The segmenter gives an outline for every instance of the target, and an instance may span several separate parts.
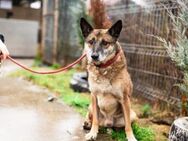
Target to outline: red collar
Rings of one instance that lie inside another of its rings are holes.
[[[109,60],[105,63],[103,64],[104,63],[98,64],[96,64],[94,65],[100,68],[105,68],[109,66],[115,62],[120,54],[120,50],[118,50],[113,58]]]

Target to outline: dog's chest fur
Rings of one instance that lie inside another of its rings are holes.
[[[92,64],[89,64],[88,66],[89,78],[89,84],[90,90],[93,94],[98,95],[102,94],[102,95],[106,94],[110,94],[114,96],[117,99],[122,99],[123,97],[123,93],[126,87],[127,84],[128,88],[132,83],[130,79],[129,75],[126,68],[126,61],[124,56],[122,52],[121,54],[116,62],[110,66],[106,68],[99,68]]]
[[[89,84],[90,90],[92,94],[96,95],[98,104],[100,111],[105,117],[109,117],[114,118],[120,115],[121,111],[120,106],[120,102],[124,97],[126,91],[126,94],[130,94],[132,91],[132,83],[129,75],[127,71],[126,61],[123,53],[121,53],[118,59],[110,66],[106,68],[99,68],[92,64],[88,64],[89,80]]]
[[[117,82],[114,85],[113,79],[109,79],[102,75],[97,75],[99,76],[94,75],[91,73],[89,73],[90,76],[92,80],[88,80],[91,82],[89,84],[90,90],[92,93],[97,95],[97,96],[101,94],[103,95],[104,94],[109,94],[114,95],[114,96],[119,98],[123,96],[122,93],[122,91],[121,84]]]

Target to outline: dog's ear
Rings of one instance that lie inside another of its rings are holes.
[[[4,44],[5,39],[4,41],[4,37],[1,33],[0,35],[0,39]]]
[[[118,38],[122,29],[122,22],[123,21],[119,20],[113,25],[112,26],[108,31],[109,34],[116,39]]]
[[[93,30],[93,27],[83,18],[81,18],[80,21],[80,25],[82,33],[85,39]]]

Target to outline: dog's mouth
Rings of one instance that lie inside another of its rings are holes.
[[[92,60],[92,64],[93,63],[98,65],[104,63],[104,61],[96,60]]]
[[[120,53],[119,49],[116,53],[111,56],[105,57],[102,58],[101,56],[102,59],[100,60],[92,59],[92,63],[93,62],[95,66],[103,68],[107,67],[114,63],[117,59]],[[104,61],[101,61],[102,60]]]
[[[89,63],[98,64],[99,64],[103,63],[106,58],[100,54],[101,55],[96,56],[92,54],[89,52],[87,55],[87,56]]]
[[[96,65],[104,64],[108,59],[109,58],[102,55],[101,55],[97,58],[92,58],[91,56],[91,62]]]

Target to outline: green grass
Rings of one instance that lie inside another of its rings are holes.
[[[152,129],[144,127],[140,127],[137,123],[133,123],[132,125],[133,131],[135,136],[138,141],[155,141],[155,135]],[[112,138],[118,141],[125,141],[126,139],[125,131],[122,129],[119,131],[115,131],[113,130],[112,134]]]
[[[85,116],[87,111],[87,108],[90,102],[89,94],[87,94],[75,92],[70,88],[69,83],[72,76],[76,71],[77,70],[73,69],[62,73],[51,75],[41,75],[33,74],[24,70],[20,70],[12,74],[11,75],[11,76],[16,77],[23,77],[23,78],[33,82],[33,83],[47,88],[53,92],[57,93],[62,100],[67,104],[71,106],[76,109],[76,111],[80,113],[81,115]],[[138,140],[139,141],[154,141],[154,135],[153,131],[149,128],[144,128],[137,125],[139,124],[133,124],[133,130],[135,135]],[[121,131],[112,131],[112,138],[118,141],[125,141],[126,139],[124,130],[119,130]],[[57,65],[52,66],[54,67],[48,67],[50,68],[48,69],[57,68]],[[35,66],[33,69],[38,69],[40,68]],[[105,132],[107,130],[102,130],[102,132]],[[34,65],[39,64],[39,62],[38,62]]]
[[[149,117],[152,113],[152,109],[150,105],[148,104],[144,104],[146,105],[143,105],[141,109],[142,113],[142,117],[146,117],[145,118]]]

